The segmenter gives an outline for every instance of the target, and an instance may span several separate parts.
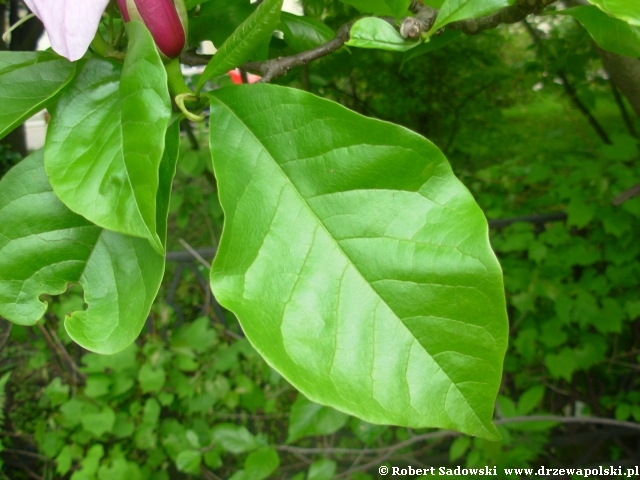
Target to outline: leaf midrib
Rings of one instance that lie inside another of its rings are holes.
[[[268,155],[286,180],[291,186],[304,205],[333,242],[337,248],[348,261],[362,279],[371,289],[380,300],[393,314],[408,332],[414,340],[418,342],[427,355],[434,361],[450,381],[451,386],[455,387],[470,409],[475,417],[483,426],[488,433],[489,431],[484,422],[478,415],[465,396],[460,390],[457,385],[451,378],[449,374],[434,357],[415,336],[413,332],[408,328],[404,322],[366,278],[357,266],[346,253],[311,207],[298,189],[275,159],[271,152],[260,140],[253,131],[224,101],[213,93],[209,98],[215,98],[237,121],[241,123]]]

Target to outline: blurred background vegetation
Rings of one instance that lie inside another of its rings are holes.
[[[505,26],[478,36],[457,38],[441,49],[413,58],[397,53],[345,48],[277,81],[337,101],[362,114],[401,124],[429,138],[445,152],[456,174],[475,196],[491,223],[491,241],[504,270],[511,329],[503,381],[496,407],[496,419],[550,414],[573,418],[596,417],[640,423],[640,197],[615,205],[611,201],[640,180],[639,121],[612,82],[585,30],[568,17]],[[537,422],[500,424],[503,440],[495,443],[444,432],[372,425],[305,399],[261,359],[244,337],[234,316],[218,307],[208,288],[208,265],[221,234],[223,219],[206,142],[206,126],[184,124],[181,156],[171,206],[169,250],[199,249],[202,259],[186,253],[170,255],[163,286],[140,340],[126,351],[108,358],[86,352],[71,342],[63,327],[65,313],[83,307],[82,291],[77,287],[51,302],[44,322],[33,328],[13,327],[0,319],[0,479],[149,480],[194,478],[247,480],[278,479],[377,479],[379,465],[421,468],[435,466],[559,467],[639,464],[640,432],[619,424]],[[339,2],[326,2],[323,20],[335,29],[355,14]],[[0,175],[21,158],[20,148],[0,145]],[[274,56],[284,46],[274,43]]]

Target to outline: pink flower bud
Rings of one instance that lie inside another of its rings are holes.
[[[179,56],[185,47],[186,41],[186,9],[184,5],[184,0],[117,0],[125,22],[137,20],[145,24],[152,36],[160,52],[169,58],[175,58]]]

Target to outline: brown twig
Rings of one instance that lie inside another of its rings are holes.
[[[346,23],[339,28],[336,33],[334,38],[326,43],[315,48],[292,56],[267,60],[263,62],[250,62],[243,65],[241,69],[259,73],[262,76],[261,83],[267,83],[286,74],[293,68],[309,64],[311,62],[338,50],[349,40],[352,23]]]
[[[23,450],[7,448],[6,448],[2,451],[15,454],[30,457],[47,462],[49,461],[49,458],[40,454]]]
[[[201,471],[202,477],[206,479],[207,480],[223,480],[219,477],[214,473],[203,466],[201,466]]]
[[[266,83],[286,74],[293,68],[305,65],[313,61],[329,54],[341,48],[349,38],[349,32],[353,23],[347,23],[339,28],[334,38],[326,43],[315,48],[295,55],[267,60],[263,62],[250,62],[246,63],[240,67],[242,71],[250,71],[262,75],[261,83]],[[187,51],[182,54],[180,59],[181,63],[192,66],[205,65],[209,62],[211,56],[198,54],[193,51]]]
[[[539,13],[548,6],[557,1],[555,0],[517,0],[515,4],[504,8],[493,13],[476,19],[470,19],[454,22],[447,26],[448,29],[458,29],[467,35],[475,35],[487,30],[493,29],[502,24],[512,24],[520,22],[530,15]]]
[[[611,201],[614,206],[618,206],[631,199],[635,197],[640,196],[640,184],[637,184],[624,191],[617,196]]]
[[[446,28],[450,30],[460,30],[467,35],[476,35],[486,30],[493,29],[502,24],[511,24],[520,22],[530,15],[538,13],[557,0],[517,0],[515,4],[499,10],[491,14],[476,18],[467,19],[450,23]],[[433,27],[440,12],[428,6],[421,5],[414,1],[409,8],[417,16],[405,18],[401,26],[401,35],[405,38],[418,38],[421,33],[428,32]]]
[[[63,357],[67,362],[71,368],[74,373],[74,377],[76,374],[83,382],[86,378],[86,375],[79,370],[79,368],[68,352],[64,345],[62,343],[57,335],[54,330],[48,330],[51,336],[58,347]]]
[[[636,130],[632,119],[627,109],[621,94],[614,82],[610,78],[610,85],[612,92],[613,96],[618,107],[622,118],[625,125],[630,135],[635,138],[639,138],[638,134]]]
[[[209,270],[211,269],[211,264],[204,259],[196,250],[187,243],[184,239],[180,238],[179,241],[192,256],[200,263],[206,268]]]
[[[56,353],[56,358],[59,363],[62,374],[63,373],[66,375],[69,382],[73,383],[74,376],[69,374],[62,360],[63,356],[61,352],[46,328],[41,323],[37,323],[38,328],[44,336],[45,340],[52,352]]]

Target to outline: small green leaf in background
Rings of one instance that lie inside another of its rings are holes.
[[[64,403],[68,400],[70,388],[69,385],[63,385],[60,377],[55,377],[49,384],[45,389],[44,393],[49,399],[53,408]],[[0,391],[2,388],[2,383],[0,380]]]
[[[190,348],[196,352],[201,353],[211,348],[216,340],[216,332],[211,327],[210,319],[206,317],[201,317],[173,332],[171,340],[171,344],[173,348]]]
[[[415,41],[406,41],[393,26],[384,20],[374,17],[366,17],[357,21],[352,27],[350,33],[350,38],[346,45],[361,48],[378,49],[403,52],[411,49],[417,46],[421,42]]]
[[[551,14],[569,15],[575,18],[589,33],[598,46],[605,50],[621,55],[635,58],[640,56],[640,25],[633,26],[626,22],[617,18],[611,17],[598,8],[593,6],[580,6],[568,9],[549,13]],[[636,4],[636,9],[640,12],[640,4]]]
[[[607,13],[631,24],[640,27],[640,7],[637,0],[588,0],[591,4],[595,5]]]
[[[449,452],[449,458],[450,462],[454,462],[460,458],[466,453],[469,448],[471,444],[471,438],[467,436],[462,436],[456,438],[452,443]]]
[[[72,79],[75,73],[77,64],[57,55],[47,52],[23,52],[1,51],[0,56],[0,97],[2,101],[2,108],[0,112],[0,139],[6,135],[25,120],[46,106]]]
[[[499,407],[501,416],[504,417],[511,417],[516,416],[516,407],[514,402],[508,397],[504,395],[499,395],[497,398],[497,403]]]
[[[331,480],[335,475],[337,466],[336,462],[328,459],[323,459],[315,462],[310,466],[306,480]]]
[[[265,0],[226,40],[206,66],[198,82],[196,92],[199,93],[206,81],[213,77],[224,74],[248,61],[255,50],[261,45],[268,42],[280,21],[280,16],[283,0]]]
[[[104,447],[100,444],[92,445],[81,462],[81,469],[74,472],[71,477],[71,480],[91,480],[95,478],[94,475],[97,473],[100,461],[104,455]]]
[[[325,6],[325,0],[302,0],[305,15],[307,15],[316,18],[320,18],[324,12]]]
[[[357,438],[367,445],[369,445],[384,433],[389,428],[384,425],[375,425],[352,416],[351,425],[351,430]]]
[[[342,2],[353,6],[363,13],[370,13],[376,15],[392,15],[398,17],[410,14],[408,10],[411,0],[341,0]]]
[[[336,408],[373,423],[405,426],[450,428],[496,440],[498,434],[492,422],[494,404],[500,381],[507,336],[507,320],[501,270],[488,242],[486,218],[466,188],[454,176],[443,154],[426,139],[398,126],[360,116],[335,103],[298,90],[270,85],[255,85],[221,89],[210,94],[210,146],[225,219],[223,235],[211,273],[211,288],[220,303],[236,314],[248,339],[267,361],[311,401]]]
[[[621,403],[616,406],[616,407],[614,415],[616,419],[617,420],[622,421],[626,421],[631,415],[631,406],[625,403]]]
[[[566,209],[568,217],[567,224],[571,226],[575,226],[579,228],[583,228],[591,222],[596,212],[596,204],[587,202],[582,195],[578,194],[571,197]]]
[[[133,462],[129,462],[124,458],[120,457],[111,460],[107,463],[103,463],[98,472],[98,480],[113,480],[117,479],[128,480],[143,480],[143,474],[137,464]]]
[[[147,239],[159,254],[164,255],[164,246],[157,229],[157,195],[159,184],[159,170],[165,145],[165,136],[171,115],[171,106],[165,70],[151,35],[143,24],[134,21],[127,24],[127,31],[130,38],[129,49],[123,67],[105,59],[89,59],[73,83],[63,94],[50,123],[45,150],[45,166],[54,190],[67,207],[99,226],[117,232]]]
[[[244,427],[228,423],[224,423],[213,428],[212,433],[212,439],[214,444],[218,444],[225,450],[234,454],[237,454],[251,451],[259,447],[259,445],[253,435]]]
[[[65,445],[61,450],[55,459],[56,465],[56,472],[59,474],[64,476],[70,469],[72,465],[73,461],[73,448],[69,445]]]
[[[322,22],[318,20],[308,17],[294,15],[283,11],[281,14],[280,30],[284,33],[284,40],[290,48],[297,52],[301,52],[315,48],[331,40],[335,35],[332,29]]]
[[[105,395],[109,393],[109,389],[112,383],[112,377],[105,374],[97,373],[99,374],[92,374],[87,377],[87,381],[85,391],[86,395],[91,398],[97,398]]]
[[[154,368],[150,363],[146,363],[139,369],[138,379],[142,393],[156,393],[161,389],[165,382],[166,378],[166,373],[162,367]]]
[[[201,4],[198,15],[189,18],[189,35],[190,43],[196,45],[205,40],[210,40],[216,47],[220,47],[232,34],[238,26],[244,22],[253,12],[256,8],[250,2],[222,0],[210,0]]]
[[[84,429],[96,437],[100,437],[104,434],[112,431],[115,421],[116,416],[114,411],[110,407],[106,406],[100,411],[95,413],[83,413],[81,417],[81,422]]]
[[[442,6],[435,22],[429,33],[433,34],[446,25],[453,22],[473,18],[477,18],[486,15],[513,4],[516,0],[446,0]]]
[[[280,459],[276,450],[267,447],[263,447],[249,454],[246,459],[244,465],[244,474],[247,480],[263,480],[267,478],[277,469],[280,464]]]
[[[288,431],[287,443],[293,442],[300,438],[307,436],[324,435],[332,434],[344,426],[348,418],[347,415],[330,407],[326,407],[310,401],[303,394],[298,394],[297,398],[291,408]]]
[[[533,411],[542,401],[544,397],[545,391],[544,385],[537,385],[530,388],[523,393],[518,400],[518,402],[516,411],[517,415],[522,416],[526,415]]]
[[[177,470],[182,472],[194,474],[200,474],[200,466],[202,459],[202,453],[197,450],[186,450],[179,453],[175,461]]]

